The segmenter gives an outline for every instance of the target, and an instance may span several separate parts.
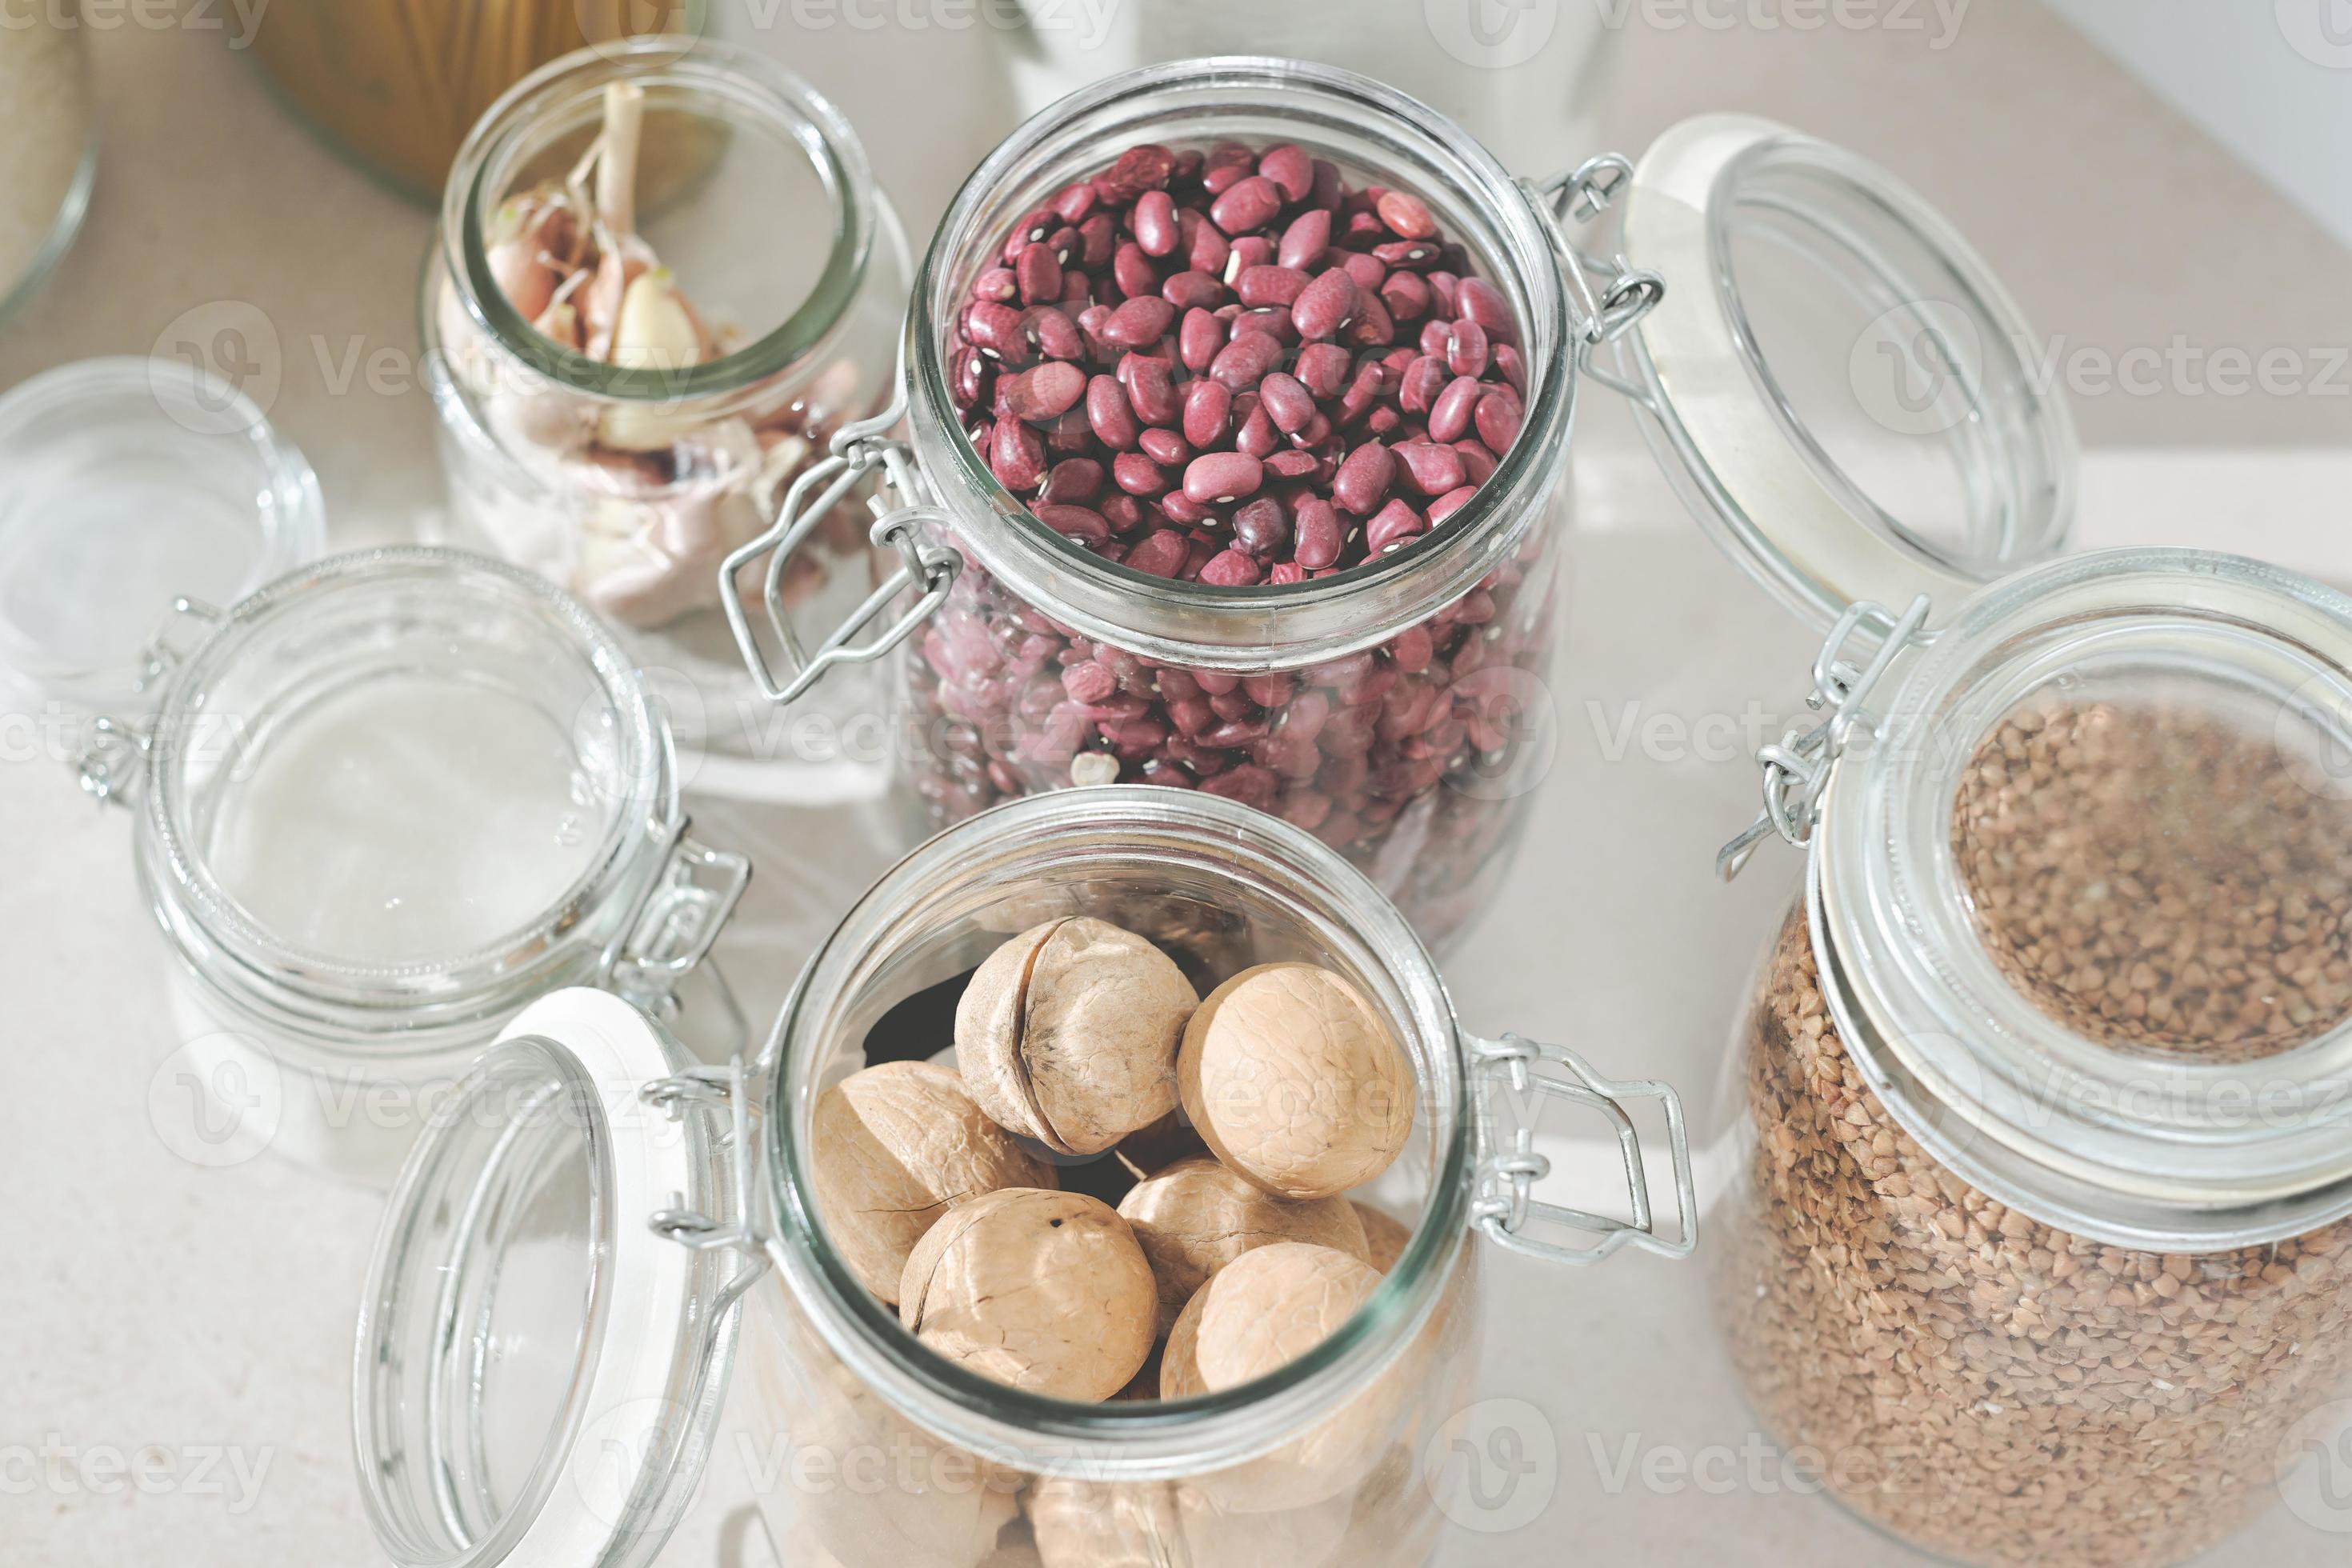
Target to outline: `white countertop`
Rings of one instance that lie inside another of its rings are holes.
[[[177,1044],[162,997],[163,955],[133,885],[126,819],[92,807],[56,763],[11,749],[0,764],[0,972],[9,1091],[1,1100],[0,1563],[362,1563],[378,1560],[356,1497],[347,1429],[351,1323],[379,1200],[267,1158],[219,1171],[184,1164],[150,1128],[149,1079]],[[1517,878],[1448,976],[1469,1025],[1572,1041],[1610,1071],[1671,1078],[1701,1112],[1748,967],[1795,878],[1794,858],[1774,850],[1731,890],[1712,880],[1712,848],[1755,809],[1753,767],[1654,739],[1708,715],[1793,710],[1812,640],[1727,564],[1684,518],[1619,407],[1592,395],[1578,438],[1581,535],[1555,689],[1563,741]],[[1695,109],[1736,107],[1793,121],[1894,164],[1975,237],[2053,338],[2113,351],[2173,342],[2305,351],[2352,338],[2352,257],[2029,0],[1979,0],[1949,48],[1882,32],[1628,27],[1602,119],[1628,148]],[[119,28],[96,38],[108,146],[96,207],[78,249],[29,315],[0,333],[0,387],[68,359],[147,352],[175,316],[225,300],[257,305],[280,337],[284,377],[272,416],[319,468],[338,545],[405,537],[438,500],[426,405],[415,392],[340,376],[375,350],[414,355],[413,291],[428,219],[352,174],[289,120],[213,32]],[[1555,1457],[1549,1506],[1519,1529],[1449,1538],[1444,1562],[1844,1562],[1883,1559],[1892,1549],[1828,1505],[1709,1457],[1739,1451],[1751,1428],[1715,1347],[1696,1269],[1634,1256],[1579,1275],[1495,1259],[1484,1390],[1528,1402]],[[2086,447],[2084,542],[2204,542],[2352,579],[2341,519],[2352,476],[2352,373],[2333,397],[2109,393],[2075,398]],[[974,34],[761,33],[845,105],[915,232],[925,232],[965,168],[1009,125],[1008,100]],[[795,876],[809,824],[777,813],[705,806],[703,833],[751,849],[764,869],[720,953],[757,1018],[774,1007],[808,942],[884,862],[878,847]],[[46,1473],[27,1490],[32,1451],[55,1443],[84,1453],[159,1447],[183,1461],[183,1484],[152,1495]],[[2280,1567],[2344,1563],[2347,1542],[2278,1511],[2211,1560]],[[1709,1479],[1644,1483],[1653,1449]]]

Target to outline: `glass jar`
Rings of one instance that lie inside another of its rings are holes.
[[[722,558],[763,529],[833,432],[886,403],[911,267],[905,237],[853,131],[830,102],[764,56],[709,40],[669,35],[599,44],[556,59],[502,95],[469,134],[448,175],[438,237],[423,277],[420,320],[457,540],[549,577],[613,621],[668,707],[698,788],[755,797],[831,799],[879,794],[886,776],[878,753],[862,762],[836,735],[786,734],[750,685],[719,615]],[[873,590],[875,559],[857,498],[843,490],[823,498],[821,536],[780,588],[787,601],[837,618]],[[852,683],[826,695],[838,723],[881,708]]]
[[[1556,631],[1577,345],[1621,330],[1653,300],[1654,280],[1614,277],[1599,300],[1553,215],[1605,194],[1616,160],[1536,186],[1517,182],[1475,141],[1434,111],[1366,77],[1301,62],[1235,58],[1189,61],[1129,72],[1068,98],[1000,143],[967,181],[935,236],[919,276],[905,347],[909,448],[887,447],[880,422],[835,443],[850,471],[891,463],[910,507],[878,529],[902,550],[898,586],[921,585],[924,596],[880,638],[858,646],[854,622],[805,658],[781,605],[768,604],[793,660],[780,674],[739,619],[738,634],[767,694],[789,702],[830,662],[872,655],[928,616],[901,670],[906,779],[931,826],[955,822],[1006,796],[1114,779],[1196,787],[1270,810],[1340,848],[1442,946],[1486,902],[1557,738],[1543,679]],[[1360,182],[1413,192],[1507,301],[1524,363],[1524,418],[1490,479],[1412,548],[1297,584],[1222,587],[1148,574],[1080,546],[1037,521],[973,448],[952,378],[949,340],[974,286],[1019,220],[1139,142],[1195,151],[1236,137],[1257,148],[1290,142]],[[790,515],[730,565],[731,571],[768,552],[770,577],[787,568],[803,530]],[[1083,701],[1066,682],[1088,664],[1109,672],[1116,689]]]
[[[1770,948],[1731,1060],[1712,1154],[1728,1173],[1713,1272],[1723,1331],[1745,1387],[1777,1438],[1831,1457],[1830,1490],[1865,1519],[1942,1557],[1976,1563],[2164,1564],[2197,1555],[2273,1503],[2313,1420],[2352,1390],[2352,805],[2341,763],[2352,738],[2352,600],[2275,568],[2201,552],[2094,553],[2017,574],[1962,604],[1925,645],[1896,640],[1897,660],[1840,698],[1822,786],[1793,786],[1780,815],[1811,842],[1805,897]]]
[[[73,4],[30,5],[0,26],[0,323],[5,323],[33,297],[73,241],[87,208],[98,162],[99,129],[81,16]]]
[[[1674,1092],[1660,1083],[1611,1084],[1567,1050],[1461,1030],[1428,953],[1391,905],[1332,852],[1291,826],[1217,797],[1114,786],[1009,803],[941,834],[886,875],[809,962],[755,1065],[697,1070],[663,1032],[603,994],[565,992],[519,1016],[412,1157],[382,1231],[361,1318],[355,1368],[358,1455],[372,1521],[396,1563],[651,1560],[685,1518],[708,1459],[745,1484],[705,1498],[692,1530],[732,1563],[748,1535],[786,1558],[881,1568],[972,1568],[1001,1548],[1051,1563],[1169,1561],[1407,1563],[1427,1556],[1446,1491],[1421,1479],[1427,1446],[1475,1362],[1478,1230],[1495,1243],[1582,1262],[1635,1245],[1679,1258],[1691,1248],[1689,1168]],[[819,1093],[885,1050],[905,1054],[890,1021],[1040,918],[1080,911],[1108,917],[1157,942],[1201,982],[1265,960],[1304,958],[1346,974],[1384,1016],[1413,1063],[1418,1098],[1412,1143],[1364,1196],[1412,1221],[1411,1239],[1358,1313],[1318,1347],[1257,1383],[1181,1402],[1072,1403],[1012,1390],[932,1356],[857,1279],[814,1205],[810,1124]],[[1561,1100],[1604,1114],[1624,1146],[1631,1217],[1613,1220],[1531,1197],[1550,1166],[1531,1142],[1534,1119]],[[1660,1100],[1674,1155],[1675,1230],[1654,1222],[1630,1102]]]
[[[403,547],[341,555],[277,581],[226,611],[183,599],[147,662],[161,695],[150,719],[105,721],[79,765],[86,789],[134,810],[139,883],[173,957],[171,1001],[181,1040],[150,1100],[165,1142],[200,1163],[236,1163],[265,1149],[354,1181],[387,1182],[443,1092],[527,1002],[553,989],[604,984],[666,1019],[676,1017],[690,975],[700,1044],[721,1060],[740,1046],[743,1021],[706,953],[749,878],[747,862],[688,838],[667,731],[642,681],[617,645],[576,601],[516,569],[454,552]]]

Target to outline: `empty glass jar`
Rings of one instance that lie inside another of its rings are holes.
[[[503,94],[471,132],[450,171],[419,310],[457,542],[495,553],[566,587],[614,624],[660,692],[703,790],[811,800],[880,793],[880,747],[862,758],[837,739],[790,732],[750,686],[719,616],[722,558],[767,527],[785,493],[836,430],[886,404],[910,268],[905,238],[852,130],[828,100],[762,54],[697,37],[665,36],[603,43],[554,60]],[[800,557],[782,594],[806,614],[839,616],[872,591],[874,558],[856,497],[828,503],[820,541]],[[827,694],[842,719],[880,710],[853,682]]]
[[[228,1164],[268,1150],[335,1174],[383,1183],[467,1065],[530,999],[560,987],[604,984],[665,1018],[677,1016],[682,987],[701,990],[690,1022],[704,1047],[723,1058],[740,1046],[742,1019],[704,956],[749,877],[746,862],[688,837],[669,738],[643,683],[617,645],[578,603],[536,578],[486,559],[439,550],[384,549],[333,558],[278,581],[226,610],[183,600],[149,660],[162,696],[151,719],[105,722],[80,764],[86,788],[134,810],[140,884],[174,958],[171,992],[183,1079],[203,1096],[158,1130],[189,1158]]]
[[[364,1303],[355,1370],[358,1447],[372,1521],[394,1562],[650,1561],[674,1531],[733,1563],[749,1538],[777,1557],[868,1568],[972,1568],[1002,1551],[1057,1564],[1114,1562],[1415,1563],[1429,1554],[1444,1491],[1423,1477],[1432,1435],[1456,1408],[1477,1341],[1477,1230],[1502,1246],[1582,1262],[1635,1245],[1679,1257],[1690,1247],[1688,1158],[1670,1089],[1603,1080],[1572,1053],[1517,1039],[1479,1040],[1458,1026],[1428,953],[1393,908],[1330,850],[1288,825],[1217,797],[1130,787],[1062,793],[1000,806],[940,836],[900,864],[851,910],[805,969],[755,1065],[696,1069],[662,1031],[606,995],[565,992],[519,1016],[413,1156],[386,1219]],[[1014,931],[1075,912],[1102,915],[1159,943],[1198,984],[1267,960],[1307,959],[1347,975],[1385,1018],[1411,1058],[1418,1098],[1410,1145],[1362,1196],[1411,1224],[1411,1237],[1370,1299],[1324,1343],[1263,1380],[1185,1401],[1070,1402],[1010,1389],[932,1355],[853,1274],[813,1187],[811,1119],[820,1093],[895,1043],[907,1002],[967,973]],[[1678,1216],[1653,1216],[1635,1139],[1615,1221],[1532,1198],[1549,1166],[1507,1124],[1561,1100],[1622,1120],[1636,1099],[1664,1101]],[[709,1462],[711,1495],[688,1510]]]

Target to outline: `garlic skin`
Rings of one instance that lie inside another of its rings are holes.
[[[1100,1402],[1117,1395],[1141,1368],[1152,1350],[1158,1300],[1150,1267],[1128,1226],[1108,1205],[1084,1194],[1008,1188],[961,1205],[930,1227],[908,1258],[898,1289],[900,1321],[928,1349],[967,1370],[1010,1386],[1074,1401]]]
[[[978,1109],[953,1071],[929,1063],[900,1062],[866,1068],[824,1091],[814,1109],[811,1126],[813,1187],[830,1237],[854,1274],[885,1303],[896,1303],[907,1258],[920,1239],[950,1207],[1003,1188],[1050,1189],[1057,1184],[1052,1169],[1027,1152]]]
[[[1145,939],[1092,917],[1070,917],[1036,925],[1004,943],[980,966],[958,1004],[955,1032],[958,1062],[981,1108],[1004,1127],[1066,1154],[1097,1154],[1176,1107],[1175,1059],[1183,1027],[1200,999],[1173,961]]]

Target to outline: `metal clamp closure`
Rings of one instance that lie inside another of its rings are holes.
[[[871,418],[847,424],[830,440],[828,453],[789,486],[772,528],[730,554],[719,568],[719,599],[740,652],[766,700],[785,706],[800,698],[835,664],[868,662],[890,651],[940,606],[962,565],[962,557],[950,548],[923,545],[920,526],[926,521],[943,526],[950,521],[942,508],[924,503],[929,493],[910,447],[887,434],[905,419],[907,408],[905,352],[903,339],[892,404]],[[811,653],[805,648],[783,600],[784,571],[793,553],[865,479],[878,469],[882,478],[867,504],[877,517],[869,533],[874,545],[896,550],[900,565]],[[761,605],[770,629],[788,660],[786,676],[778,677],[736,587],[740,571],[765,556]],[[855,640],[904,593],[919,585],[920,597],[865,644]]]
[[[1676,1259],[1689,1256],[1696,1247],[1697,1216],[1691,1153],[1679,1096],[1669,1085],[1654,1080],[1617,1081],[1603,1078],[1574,1051],[1507,1034],[1499,1041],[1474,1039],[1469,1043],[1480,1080],[1473,1098],[1475,1143],[1478,1163],[1472,1221],[1491,1239],[1517,1252],[1572,1266],[1599,1262],[1628,1245]],[[1564,1099],[1601,1112],[1612,1125],[1618,1141],[1632,1216],[1625,1220],[1536,1200],[1533,1188],[1552,1174],[1552,1160],[1534,1148],[1533,1103],[1544,1095]],[[1658,1233],[1641,1142],[1624,1101],[1655,1098],[1664,1107],[1675,1190],[1676,1225],[1672,1236]],[[1493,1100],[1505,1091],[1526,1108],[1507,1146],[1500,1142]],[[1600,1237],[1586,1246],[1565,1245],[1527,1234],[1536,1221]]]
[[[667,1021],[677,1006],[673,990],[678,981],[705,960],[746,889],[752,870],[747,858],[738,852],[713,848],[691,838],[681,826],[665,865],[646,893],[611,961],[609,984],[616,993]]]
[[[1621,337],[1664,300],[1666,283],[1657,273],[1633,268],[1622,255],[1597,257],[1574,245],[1569,231],[1591,223],[1604,214],[1634,173],[1630,160],[1614,153],[1598,155],[1576,168],[1535,184],[1532,189],[1546,204],[1567,253],[1561,269],[1570,292],[1580,367],[1590,369],[1593,351]]]
[[[1853,605],[1832,626],[1812,668],[1813,689],[1805,700],[1809,709],[1829,715],[1809,729],[1792,729],[1757,753],[1762,774],[1763,807],[1754,823],[1717,851],[1717,876],[1726,882],[1736,877],[1765,838],[1774,834],[1799,848],[1809,845],[1832,773],[1856,726],[1875,722],[1863,706],[1898,657],[1922,631],[1931,608],[1927,596],[1917,596],[1900,619],[1882,605],[1867,601]],[[1868,633],[1881,639],[1869,662],[1858,666],[1845,656],[1850,643]]]
[[[726,1248],[740,1255],[740,1265],[710,1304],[709,1316],[715,1321],[768,1269],[771,1261],[753,1219],[756,1201],[755,1142],[751,1132],[750,1078],[740,1057],[722,1067],[700,1066],[644,1085],[638,1092],[643,1102],[676,1121],[691,1111],[726,1110],[727,1197],[731,1218],[722,1219],[683,1207],[685,1194],[676,1194],[674,1205],[655,1212],[647,1220],[655,1234],[695,1251]]]
[[[131,721],[100,714],[88,722],[89,734],[70,760],[81,788],[100,804],[129,805],[135,798],[153,741],[153,719]],[[131,689],[142,695],[155,689],[182,665],[194,645],[183,645],[178,634],[183,622],[194,622],[208,634],[226,618],[223,610],[184,595],[172,601],[171,614],[144,644]]]

